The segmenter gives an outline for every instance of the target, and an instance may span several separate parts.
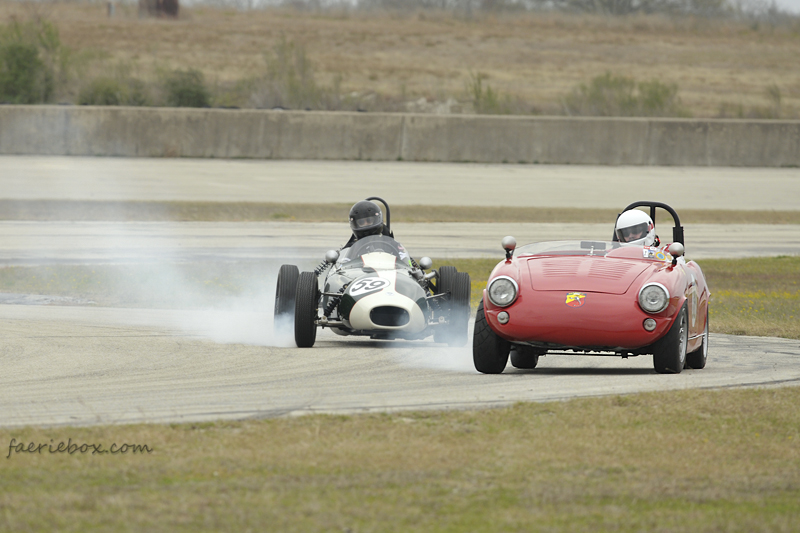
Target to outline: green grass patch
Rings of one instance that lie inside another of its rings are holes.
[[[712,331],[733,334],[782,337],[800,339],[800,256],[784,256],[775,258],[759,258],[728,260],[703,260],[700,264],[707,278],[712,294],[712,304],[710,308],[710,326]]]
[[[3,447],[0,463],[0,529],[12,531],[51,530],[245,531],[611,531],[791,531],[800,519],[800,409],[800,387],[778,389],[670,392],[532,404],[477,411],[419,412],[349,416],[313,416],[237,422],[1,430]],[[150,454],[13,453],[7,458],[12,437],[18,443],[88,443],[108,447],[125,443],[150,446]]]
[[[0,220],[63,220],[86,221],[217,221],[221,222],[256,221],[337,222],[346,223],[351,204],[336,203],[324,204],[295,203],[214,202],[146,201],[71,201],[49,200],[0,200]],[[611,225],[620,211],[613,209],[592,209],[483,206],[445,206],[401,205],[392,211],[392,222],[412,223],[451,222],[503,223],[507,222],[556,223],[606,223]],[[718,210],[683,210],[680,214],[682,224],[800,224],[800,211],[740,211]]]

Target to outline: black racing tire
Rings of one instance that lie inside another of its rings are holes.
[[[655,371],[662,374],[671,373],[680,373],[684,367],[687,355],[686,350],[688,342],[688,328],[687,309],[684,303],[668,333],[653,345],[653,362]]]
[[[286,327],[287,319],[293,319],[295,307],[296,290],[299,274],[298,266],[292,265],[282,265],[279,270],[275,295],[275,299],[273,320],[273,324],[280,323],[279,326]]]
[[[451,290],[451,284],[454,279],[457,272],[456,267],[446,265],[438,268],[438,274],[439,274],[436,287],[436,294],[443,294],[450,290]]]
[[[496,334],[491,328],[486,320],[483,305],[483,301],[481,301],[476,314],[473,338],[473,360],[476,370],[485,374],[497,374],[502,373],[508,362],[510,347],[510,343]]]
[[[317,330],[317,326],[316,321],[318,318],[320,294],[316,272],[301,272],[297,284],[295,303],[295,319],[294,324],[295,340],[297,347],[312,347],[315,342]]]
[[[531,346],[519,345],[514,345],[511,350],[510,355],[510,362],[515,368],[522,369],[533,369],[537,366],[540,355],[544,355],[546,350],[535,348]]]
[[[435,290],[435,294],[439,295],[444,294],[451,290],[451,286],[457,272],[456,267],[446,265],[441,267],[437,270],[438,274],[438,278],[436,282]],[[434,342],[441,343],[447,343],[450,336],[450,331],[448,328],[439,326],[434,333]]]
[[[685,368],[694,369],[702,369],[706,366],[708,353],[709,330],[708,309],[706,311],[706,321],[701,346],[697,349],[686,356]]]
[[[468,337],[470,310],[471,282],[469,274],[464,272],[456,272],[450,286],[451,298],[448,333],[446,341],[449,346],[455,346],[460,347],[467,345]]]

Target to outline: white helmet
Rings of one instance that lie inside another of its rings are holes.
[[[615,232],[618,239],[621,243],[644,246],[651,246],[655,243],[656,239],[654,224],[651,218],[645,213],[639,210],[633,209],[622,213],[616,221]]]

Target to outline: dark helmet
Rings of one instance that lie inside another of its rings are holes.
[[[380,233],[383,225],[382,218],[382,212],[378,205],[373,202],[364,200],[356,203],[351,209],[349,215],[350,226],[354,234],[359,238]]]

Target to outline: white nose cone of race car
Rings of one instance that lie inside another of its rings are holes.
[[[349,314],[349,323],[352,328],[358,330],[371,330],[402,331],[413,334],[423,331],[427,326],[427,321],[418,304],[410,298],[399,293],[396,289],[397,271],[383,271],[378,273],[378,279],[385,281],[379,289],[358,299]],[[354,284],[350,290],[359,290],[358,284]],[[369,291],[369,285],[364,287]]]

